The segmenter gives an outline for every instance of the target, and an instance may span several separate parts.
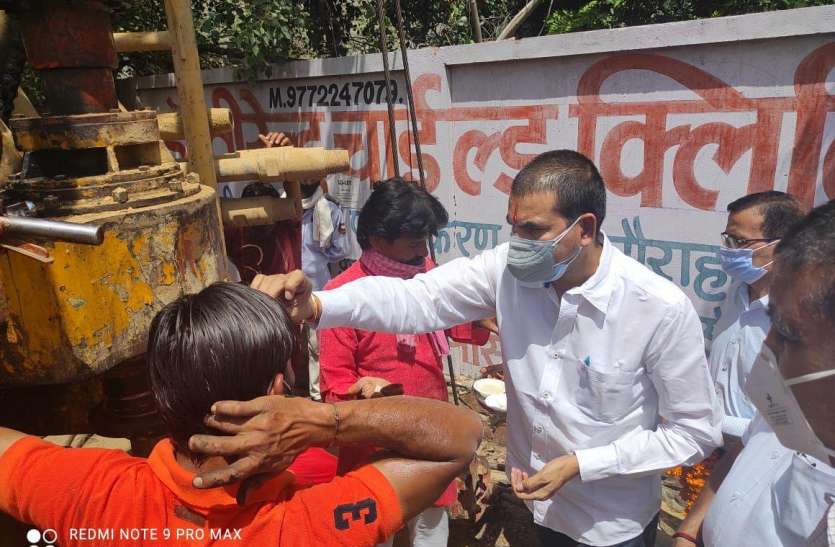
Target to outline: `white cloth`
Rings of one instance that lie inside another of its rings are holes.
[[[301,249],[302,269],[307,277],[312,281],[315,290],[321,290],[331,278],[329,264],[336,262],[349,255],[349,241],[346,233],[335,229],[331,235],[328,246],[322,246],[321,242],[314,239],[316,232],[316,218],[321,208],[327,208],[331,226],[340,226],[343,221],[343,215],[339,206],[328,199],[324,198],[317,202],[316,207],[304,211],[301,224]]]
[[[744,438],[745,446],[717,492],[703,523],[702,533],[705,545],[709,547],[771,547],[827,547],[827,516],[835,496],[835,469],[817,459],[793,451],[781,445],[776,436],[761,416],[757,414]]]
[[[325,249],[329,247],[331,242],[331,238],[334,232],[334,225],[332,220],[330,207],[320,186],[310,197],[302,199],[302,209],[306,211],[313,208],[313,232],[312,236],[314,241],[318,242],[321,248]]]
[[[722,404],[725,416],[723,420],[723,432],[740,438],[758,410],[745,394],[743,389],[747,381],[748,376],[770,328],[770,320],[767,313],[768,303],[768,295],[749,303],[748,288],[747,284],[739,284],[731,292],[723,307],[722,318],[723,325],[717,326],[717,334],[712,343],[709,364],[719,400]]]
[[[430,507],[407,522],[412,547],[444,547],[448,546],[449,526],[448,514],[445,507]],[[381,547],[391,547],[394,542],[394,535],[387,542],[378,545]]]
[[[308,361],[309,383],[309,394],[311,399],[318,401],[322,400],[320,388],[320,353],[318,337],[318,333],[316,329],[305,326],[308,337],[308,345],[309,357]]]
[[[581,286],[568,291],[560,302],[552,288],[525,288],[507,271],[507,243],[469,259],[457,259],[410,280],[376,276],[360,279],[335,290],[316,293],[324,306],[319,328],[349,325],[372,331],[428,332],[496,315],[499,327],[508,398],[507,469],[518,468],[531,474],[556,457],[576,451],[582,474],[568,483],[550,500],[531,504],[535,522],[591,545],[610,545],[637,537],[660,509],[660,475],[669,468],[702,460],[721,440],[721,417],[707,366],[701,324],[691,302],[680,289],[620,252],[605,237],[602,258],[596,273]]]

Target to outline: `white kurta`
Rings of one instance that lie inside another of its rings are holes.
[[[701,324],[691,302],[680,289],[614,248],[606,237],[600,264],[595,274],[581,286],[568,291],[560,301],[552,288],[523,286],[507,271],[507,243],[470,259],[457,259],[410,280],[374,276],[355,281],[336,290],[316,293],[324,306],[319,328],[348,325],[374,331],[427,332],[495,315],[499,325],[508,395],[507,469],[518,468],[532,474],[554,458],[576,451],[582,472],[549,500],[530,504],[536,522],[590,545],[612,545],[638,536],[660,508],[660,473],[679,464],[700,461],[721,443],[721,416],[707,366]]]

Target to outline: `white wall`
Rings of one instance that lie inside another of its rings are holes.
[[[835,196],[835,5],[763,14],[443,48],[409,51],[420,135],[429,185],[450,212],[451,224],[436,241],[439,261],[471,255],[509,239],[509,230],[504,221],[509,183],[521,167],[539,152],[560,148],[576,149],[591,156],[600,168],[608,188],[608,214],[603,228],[618,246],[660,274],[681,285],[694,302],[710,339],[726,294],[727,280],[715,256],[727,204],[746,193],[770,189],[790,191],[811,207]],[[329,188],[351,208],[359,208],[368,192],[368,182],[393,175],[380,55],[296,62],[274,67],[272,77],[252,83],[235,81],[233,70],[206,71],[206,96],[211,106],[231,108],[236,119],[235,137],[214,139],[217,152],[259,146],[257,133],[280,130],[293,135],[300,145],[338,147],[351,150],[351,174],[330,177]],[[396,124],[401,169],[415,178],[400,56],[390,55],[398,90]],[[140,93],[145,103],[167,111],[177,103],[173,77],[169,75],[140,79]],[[455,355],[462,374],[473,376],[479,366],[502,361],[496,341],[484,348],[456,347]],[[311,86],[314,99],[306,88],[303,104],[298,86]]]

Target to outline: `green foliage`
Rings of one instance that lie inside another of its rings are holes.
[[[649,2],[639,2],[632,0],[599,0],[579,1],[575,1],[561,4],[546,20],[545,27],[549,34],[650,24],[775,10],[788,9],[830,4],[833,0],[722,0],[716,1],[694,0],[664,0]]]
[[[252,78],[256,76],[259,69],[267,69],[271,63],[307,56],[312,53],[309,40],[309,30],[313,25],[308,12],[300,3],[287,0],[196,0],[192,4],[196,37],[203,67],[233,66],[242,69],[247,77]],[[159,30],[167,28],[164,8],[161,0],[135,2],[128,8],[113,15],[114,30],[125,31]],[[171,71],[170,54],[165,53],[123,55],[121,61],[123,75],[136,75]]]
[[[247,78],[252,78],[271,64],[291,59],[339,56],[379,51],[379,31],[376,0],[194,0],[192,4],[201,63],[206,68],[225,66],[237,67]],[[647,1],[626,0],[544,0],[517,32],[516,37],[657,23],[828,4],[835,0],[666,0]],[[406,41],[410,48],[472,43],[467,0],[401,0],[405,26]],[[126,31],[157,30],[167,28],[162,0],[147,0],[133,3],[114,15],[114,29]],[[526,4],[526,0],[477,0],[484,40],[493,40],[516,13]],[[139,75],[172,71],[169,53],[122,55],[121,70],[124,75]],[[389,49],[396,49],[398,42],[395,24],[396,19],[392,0],[385,0],[387,18],[386,27]]]

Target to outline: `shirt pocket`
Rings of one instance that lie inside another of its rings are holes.
[[[585,414],[594,420],[606,423],[613,423],[624,417],[633,407],[636,401],[635,390],[635,382],[636,372],[602,371],[597,368],[592,368],[578,361],[576,365],[579,380],[574,394],[577,407]]]

